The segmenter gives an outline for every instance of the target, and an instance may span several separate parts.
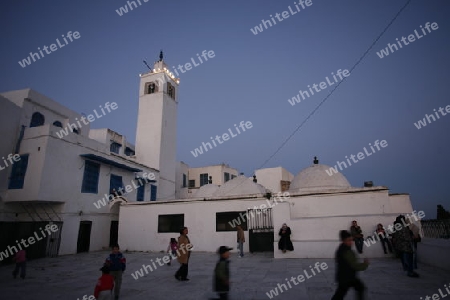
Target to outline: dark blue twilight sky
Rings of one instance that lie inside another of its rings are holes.
[[[317,112],[270,161],[262,165],[332,89],[326,89],[293,106],[287,101],[309,85],[318,84],[339,69],[350,69],[407,1],[313,1],[313,5],[255,36],[249,29],[260,24],[261,20],[294,7],[294,0],[211,1],[207,0],[183,1],[141,0],[142,5],[120,17],[115,10],[127,3],[123,0],[101,1],[45,1],[3,0],[0,6],[0,63],[2,70],[0,92],[30,87],[78,112],[88,114],[107,101],[117,101],[119,109],[91,124],[92,128],[108,127],[123,134],[134,144],[138,104],[139,74],[147,70],[141,60],[156,61],[161,47],[165,53],[165,61],[171,66],[187,63],[203,50],[214,50],[215,57],[180,76],[177,158],[195,167],[225,162],[250,176],[260,167],[282,166],[295,174],[312,163],[313,156],[317,155],[321,163],[331,165],[361,151],[376,140],[386,140],[389,146],[342,171],[353,186],[361,186],[367,179],[389,187],[393,193],[410,193],[414,208],[425,211],[427,218],[435,218],[437,203],[450,210],[449,187],[449,142],[450,116],[444,116],[419,130],[413,124],[434,110],[449,105],[450,2],[442,0],[430,1],[413,0],[365,58]],[[239,121],[252,121],[253,128],[196,158],[189,152],[213,136],[221,135]],[[48,46],[68,31],[80,31],[81,38],[23,68],[17,63],[39,47]],[[397,39],[412,34],[427,22],[437,22],[439,28],[382,59],[375,53]]]

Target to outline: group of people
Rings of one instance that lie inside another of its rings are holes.
[[[366,257],[363,262],[358,262],[355,252],[351,249],[353,243],[360,254],[362,253],[363,237],[362,231],[356,220],[353,220],[350,231],[344,230],[340,230],[340,237],[341,243],[336,252],[335,259],[337,267],[336,272],[336,279],[338,287],[331,300],[342,300],[350,288],[354,288],[357,293],[358,300],[364,299],[365,292],[366,288],[362,281],[356,275],[358,271],[362,271],[367,269],[369,265],[369,261]],[[379,237],[384,251],[386,254],[386,244],[391,253],[395,250],[401,261],[403,268],[409,277],[420,277],[414,270],[417,266],[416,256],[417,250],[417,243],[421,240],[419,228],[411,221],[407,222],[405,216],[399,215],[395,220],[393,225],[396,231],[392,233],[392,245],[387,233],[382,224],[378,224],[375,232]]]
[[[378,237],[378,239],[381,243],[384,253],[387,254],[387,250],[391,253],[395,252],[397,256],[401,259],[402,265],[404,270],[407,271],[407,275],[411,277],[418,277],[418,274],[413,270],[417,268],[417,243],[421,241],[420,231],[418,226],[414,224],[411,220],[407,221],[404,215],[399,215],[393,223],[393,228],[401,228],[391,234],[385,230],[382,224],[378,224],[375,233]],[[361,229],[356,220],[354,220],[351,225],[350,232],[355,244],[358,253],[363,254],[363,246],[364,236]]]

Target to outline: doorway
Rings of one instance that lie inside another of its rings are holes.
[[[92,221],[80,221],[80,225],[79,229],[77,245],[77,253],[85,252],[89,252],[90,242],[90,238],[92,225]]]

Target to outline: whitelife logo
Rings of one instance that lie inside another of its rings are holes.
[[[402,41],[404,46],[408,45],[413,42],[417,39],[417,40],[427,35],[427,34],[424,28],[420,25],[423,35],[421,35],[416,31],[418,30],[414,30],[414,34],[409,34],[407,39],[404,35],[400,40],[397,38],[396,39],[398,46],[394,43],[392,44],[388,43],[386,48],[383,49],[378,52],[376,52],[377,54],[380,58],[381,59],[390,54],[389,50],[393,53],[395,52],[393,51],[397,51],[400,49],[398,47],[402,48],[402,43],[399,41],[401,40]],[[426,30],[427,28],[428,33],[432,33],[431,32],[430,28],[434,30],[436,30],[439,28],[437,23],[435,22],[432,23],[428,22],[425,25]],[[409,43],[405,40],[408,39]]]
[[[234,124],[237,134],[233,134],[231,128],[227,129],[230,134],[229,136],[228,133],[224,133],[220,136],[218,135],[217,134],[215,138],[211,137],[210,138],[215,147],[217,147],[215,140],[220,144],[221,144],[225,143],[223,142],[229,140],[231,134],[232,138],[237,136],[241,133],[237,125],[235,124]],[[207,153],[208,149],[206,146],[210,146],[209,147],[211,151],[213,148],[210,142],[203,142],[201,146],[193,151],[190,151],[193,156],[196,157],[201,154],[203,154],[203,148]],[[250,121],[241,121],[239,125],[243,132],[246,132],[245,128],[250,129],[254,126],[253,125]],[[220,141],[222,137],[223,141]]]
[[[43,48],[43,49],[39,47],[38,48],[39,53],[35,53],[31,52],[29,56],[21,61],[18,62],[21,67],[24,68],[29,65],[31,64],[31,59],[35,62],[37,57],[38,60],[44,57],[44,55],[43,51],[44,50],[46,54],[50,54],[61,48],[65,46],[69,43],[64,35],[62,35],[63,38],[65,42],[65,44],[61,44],[59,38],[56,39],[57,45],[55,44],[51,44],[48,48],[45,44]],[[81,36],[79,32],[77,31],[73,32],[73,34],[70,30],[67,34],[67,38],[73,43],[73,39],[79,39]],[[50,53],[48,50],[49,48],[51,51]],[[38,56],[40,52],[41,56]],[[59,48],[57,46],[58,44]]]
[[[86,117],[82,116],[79,121],[78,118],[75,118],[77,125],[78,123],[78,127],[73,123],[68,123],[68,125],[63,129],[58,132],[56,132],[56,134],[60,139],[68,135],[69,133],[79,129],[83,126],[80,122],[80,121],[85,125],[87,125],[92,122],[106,115],[104,108],[110,113],[113,110],[117,110],[118,106],[116,102],[111,102],[113,103],[105,102],[104,107],[101,105],[99,106],[101,110],[102,114],[103,115],[99,115],[96,109],[94,109],[93,114],[90,114]],[[87,118],[87,123],[86,121]]]

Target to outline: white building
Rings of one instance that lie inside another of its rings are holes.
[[[34,244],[27,249],[30,258],[105,249],[118,241],[123,249],[142,251],[164,251],[169,239],[177,236],[181,226],[188,226],[195,251],[215,251],[220,244],[234,245],[236,239],[235,225],[242,222],[247,236],[246,251],[275,251],[275,257],[280,257],[277,247],[278,229],[285,222],[291,226],[295,251],[282,257],[330,257],[337,242],[338,229],[349,229],[350,221],[357,218],[367,236],[377,223],[389,224],[398,214],[412,213],[409,195],[390,195],[386,187],[352,187],[341,173],[330,176],[324,171],[330,168],[315,161],[313,165],[294,176],[282,167],[256,170],[254,178],[247,178],[226,164],[193,168],[182,162],[176,162],[176,134],[179,81],[168,69],[160,54],[160,59],[149,72],[140,75],[139,90],[139,106],[135,147],[121,134],[109,129],[90,129],[89,123],[95,121],[95,117],[87,116],[89,122],[84,124],[85,117],[32,90],[27,89],[0,94],[0,132],[2,136],[0,170],[0,251],[14,244],[15,239],[31,237],[35,231],[49,223],[57,223],[59,230],[44,242]],[[99,107],[106,118],[108,113],[113,114],[117,104],[109,103]],[[369,256],[381,255],[379,249],[372,247],[368,252]],[[291,197],[282,199],[275,197],[286,190]],[[9,158],[19,159],[6,167]]]
[[[129,143],[124,136],[110,129],[90,129],[90,123],[101,117],[107,117],[118,108],[117,103],[110,103],[99,106],[92,115],[83,116],[30,89],[2,93],[0,97],[0,128],[2,135],[0,146],[0,155],[8,160],[8,155],[19,160],[6,167],[0,164],[0,231],[2,235],[0,251],[15,243],[18,236],[26,238],[49,223],[56,223],[61,229],[45,242],[37,243],[29,247],[28,254],[30,258],[104,249],[117,242],[119,205],[113,205],[120,202],[150,201],[175,197],[175,154],[176,144],[177,88],[179,81],[167,71],[162,57],[154,66],[155,70],[141,76],[136,147]]]
[[[400,214],[411,214],[413,210],[408,194],[390,195],[387,187],[352,187],[340,172],[330,177],[326,172],[329,166],[318,164],[317,159],[314,164],[302,171],[292,180],[290,188],[285,198],[279,194],[267,194],[269,190],[251,178],[240,176],[220,186],[209,184],[202,186],[192,199],[153,203],[130,203],[121,205],[119,236],[122,247],[132,251],[163,251],[171,237],[177,237],[180,226],[188,226],[190,239],[196,251],[214,251],[221,245],[235,246],[236,238],[235,226],[239,223],[243,225],[247,242],[244,246],[245,251],[274,251],[274,258],[332,258],[338,242],[338,232],[342,229],[349,230],[352,220],[357,220],[366,237],[372,235],[378,223],[388,226]],[[294,245],[294,251],[284,254],[278,250],[278,230],[284,222],[293,229],[291,239]],[[365,248],[365,255],[369,257],[384,257],[381,245],[373,245]],[[272,181],[278,184],[285,175],[278,171],[279,177]]]

